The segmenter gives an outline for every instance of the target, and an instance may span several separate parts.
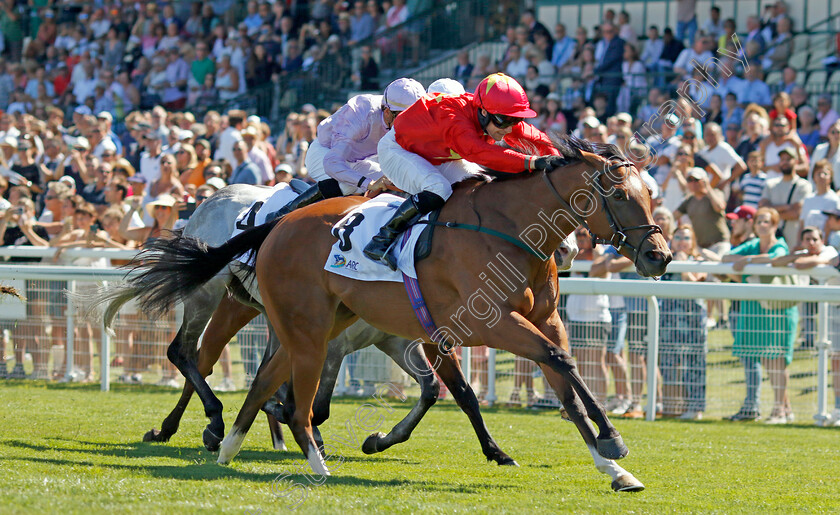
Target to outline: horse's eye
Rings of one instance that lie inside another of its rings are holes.
[[[627,199],[625,192],[622,190],[616,190],[614,194],[613,193],[613,197],[615,200],[622,201]]]

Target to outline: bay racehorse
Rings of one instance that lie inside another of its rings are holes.
[[[611,476],[615,490],[640,490],[644,485],[613,461],[629,453],[621,436],[582,379],[570,354],[567,337],[557,310],[559,286],[552,252],[577,225],[586,225],[598,242],[610,243],[633,262],[641,276],[662,276],[672,256],[658,226],[652,222],[649,191],[637,170],[616,147],[594,144],[571,137],[554,142],[565,161],[552,171],[518,175],[499,181],[470,180],[459,184],[440,214],[440,221],[478,225],[494,233],[453,229],[437,231],[430,256],[416,265],[419,283],[434,321],[452,321],[456,328],[446,331],[440,345],[441,353],[456,345],[488,345],[537,362],[584,439],[600,471]],[[363,201],[349,197],[325,200],[243,233],[216,249],[187,241],[177,242],[178,284],[143,292],[147,306],[166,306],[197,289],[207,277],[244,252],[258,250],[255,270],[267,316],[290,359],[290,367],[279,353],[261,367],[232,428],[220,446],[219,463],[228,463],[236,454],[261,407],[290,376],[297,406],[289,427],[315,474],[330,474],[312,434],[312,407],[327,349],[327,342],[360,317],[385,332],[433,343],[416,317],[403,286],[399,283],[355,281],[323,270],[335,239],[330,228]],[[510,276],[491,299],[485,292],[482,306],[475,305],[476,294],[490,287],[482,270],[501,256],[510,269]],[[537,243],[526,249],[521,239],[535,231],[542,234]]]
[[[181,418],[194,392],[198,393],[210,421],[203,434],[204,445],[211,451],[217,450],[224,433],[222,404],[205,380],[227,344],[236,333],[263,310],[257,285],[246,278],[251,270],[238,262],[233,262],[184,299],[184,321],[168,349],[167,356],[186,378],[181,396],[158,430],[153,428],[144,435],[144,441],[166,442],[177,432]],[[421,346],[406,347],[409,342],[376,329],[359,320],[350,333],[331,341],[314,408],[313,424],[317,427],[329,418],[330,401],[340,365],[346,355],[371,345],[376,345],[421,385],[421,395],[414,409],[386,435],[380,434],[366,440],[363,449],[369,453],[383,451],[393,445],[407,440],[425,413],[437,400],[438,384]],[[182,231],[183,236],[211,245],[220,246],[229,239],[238,216],[257,201],[265,201],[274,190],[263,186],[233,185],[222,189],[199,206]],[[480,414],[478,401],[452,354],[441,354],[437,372],[473,425],[486,458],[502,465],[516,465],[515,461],[502,451],[489,433]],[[106,327],[110,327],[121,307],[160,281],[171,283],[179,280],[168,268],[162,254],[147,253],[133,265],[148,272],[129,279],[127,286],[98,295],[88,307],[108,302],[104,315]],[[273,401],[264,405],[275,449],[284,450],[285,446],[278,421],[285,423],[294,404],[282,388]],[[561,248],[565,268],[569,267],[577,249],[565,241]],[[273,330],[269,326],[269,342],[265,356],[271,356],[279,346]],[[437,353],[437,346],[430,346],[429,352]],[[256,218],[249,213],[245,220]],[[201,346],[197,348],[202,331]]]

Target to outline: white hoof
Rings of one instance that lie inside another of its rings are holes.
[[[626,473],[613,480],[611,484],[612,489],[617,492],[633,492],[645,490],[645,486],[631,474]]]
[[[280,442],[275,442],[274,446],[274,450],[279,451],[283,451],[283,452],[287,451],[287,447],[284,441],[278,441]]]
[[[316,475],[325,476],[329,476],[331,475],[319,451],[310,443],[307,453],[307,459],[311,468]]]
[[[217,462],[219,464],[226,465],[238,454],[245,436],[239,429],[234,426],[234,427],[223,440],[220,447],[219,456]]]

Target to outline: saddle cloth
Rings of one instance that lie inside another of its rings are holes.
[[[372,261],[363,254],[363,249],[384,224],[389,220],[398,206],[405,200],[401,197],[389,194],[382,194],[360,205],[332,227],[332,234],[338,239],[331,249],[329,257],[324,266],[325,270],[348,278],[365,281],[378,281],[403,282],[403,274],[416,279],[414,249],[426,225],[422,224],[411,227],[399,238],[390,251],[397,256],[398,270],[393,272],[385,265]],[[421,220],[429,219],[427,214]]]
[[[266,198],[256,200],[249,206],[241,211],[236,220],[231,237],[232,238],[247,229],[253,228],[266,222],[266,216],[280,209],[299,195],[288,183],[281,183],[266,191]],[[250,251],[240,256],[237,260],[248,266],[254,267],[253,252]]]

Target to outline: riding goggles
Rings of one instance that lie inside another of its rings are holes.
[[[497,128],[502,129],[506,129],[515,125],[523,121],[523,118],[516,117],[498,114],[488,113],[489,119]]]

